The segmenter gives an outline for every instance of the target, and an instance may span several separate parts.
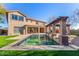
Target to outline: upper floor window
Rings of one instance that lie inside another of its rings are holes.
[[[12,15],[12,19],[17,20],[18,20],[18,16],[13,14]]]
[[[25,21],[28,22],[28,20]]]
[[[35,23],[38,24],[38,22]]]
[[[24,18],[21,16],[16,15],[12,14],[12,19],[15,20],[19,20],[23,21]]]
[[[26,20],[26,22],[32,23],[32,20]]]
[[[19,16],[19,20],[23,21],[24,18],[21,16]]]
[[[32,20],[28,20],[30,21],[31,24],[32,22]]]

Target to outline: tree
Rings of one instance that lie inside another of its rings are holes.
[[[71,14],[73,15],[70,15],[67,21],[67,23],[69,23],[70,24],[72,29],[76,29],[79,24],[79,9],[77,9]]]
[[[2,19],[2,15],[3,17],[6,13],[6,11],[2,4],[0,4],[0,23],[3,23]]]
[[[57,18],[53,16],[49,18],[48,23],[52,22],[53,21]]]
[[[1,15],[5,15],[6,13],[6,11],[2,4],[0,4],[0,13]]]

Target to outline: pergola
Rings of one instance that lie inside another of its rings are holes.
[[[60,17],[50,23],[45,27],[49,27],[47,26],[52,27],[52,31],[54,31],[52,33],[56,32],[55,31],[55,26],[58,24],[60,30],[59,34],[60,34],[59,38],[59,42],[57,42],[61,45],[69,46],[67,45],[69,45],[68,41],[68,37],[66,33],[66,25],[67,27],[66,21],[68,17],[67,17],[61,16],[63,17]]]

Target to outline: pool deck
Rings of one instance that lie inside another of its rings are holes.
[[[20,45],[18,46],[19,43],[23,43],[21,42],[26,38],[27,38],[32,35],[34,34],[30,34],[28,35],[22,35],[21,34],[20,39],[13,43],[9,45],[5,46],[1,48],[0,49],[1,50],[79,50],[79,47],[78,47],[74,45],[65,46],[61,45],[27,45],[23,46],[25,45]],[[18,44],[17,45],[17,43],[18,43]]]
[[[78,50],[69,46],[65,46],[57,45],[37,45],[35,46],[31,45],[28,45],[24,46],[16,46],[10,47],[12,46],[9,47],[0,49],[1,50]]]

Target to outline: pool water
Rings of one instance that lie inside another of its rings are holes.
[[[25,41],[20,44],[22,45],[57,45],[59,44],[52,39],[49,39],[49,37],[45,35],[33,35],[31,36],[26,39],[25,40]]]

